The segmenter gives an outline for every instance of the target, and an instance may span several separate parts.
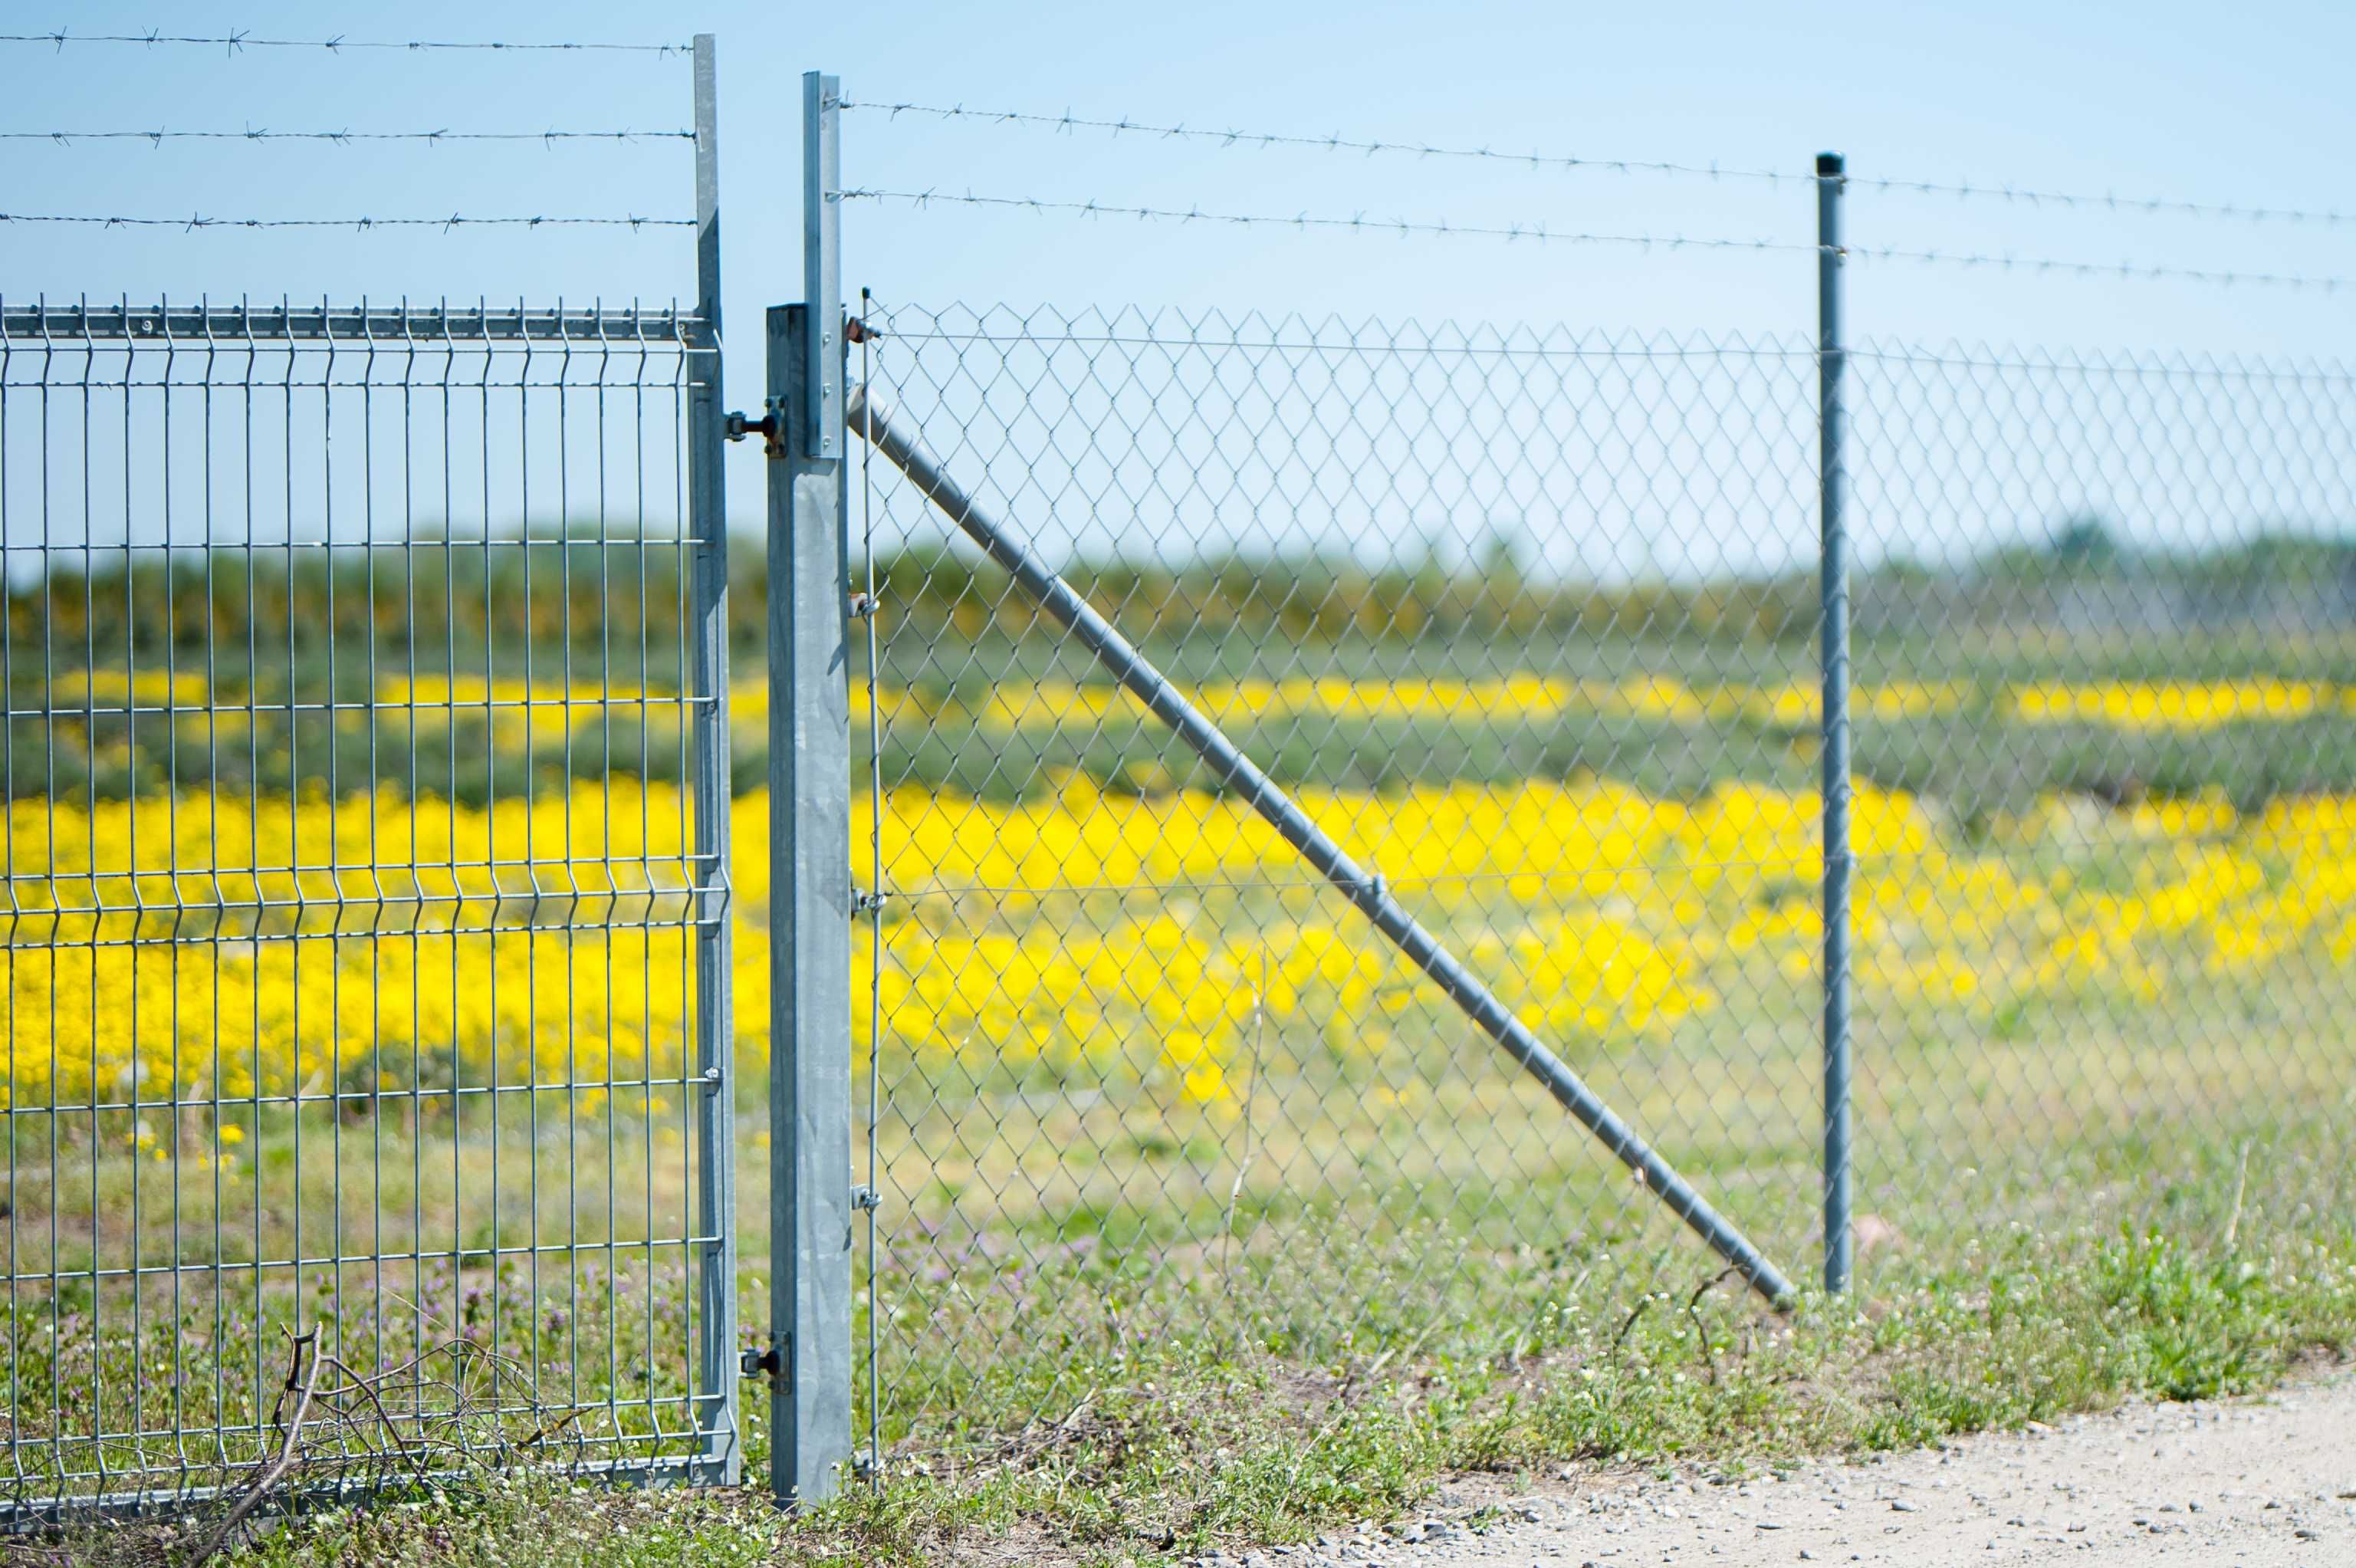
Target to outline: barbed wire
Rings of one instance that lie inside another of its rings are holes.
[[[562,41],[534,42],[422,40],[359,40],[338,35],[318,40],[257,37],[249,30],[234,29],[220,35],[168,35],[155,29],[144,34],[70,34],[66,28],[45,33],[0,34],[0,43],[48,44],[61,51],[67,44],[224,47],[230,55],[249,48],[391,50],[423,51],[447,50],[528,52],[616,52],[690,55],[692,45]]]
[[[899,200],[920,208],[934,203],[1026,209],[1042,213],[1065,212],[1089,217],[1114,217],[1223,225],[1354,231],[1379,234],[1493,238],[1544,243],[1570,242],[1667,248],[1760,251],[1815,251],[1817,246],[1758,239],[1566,231],[1539,223],[1500,225],[1465,225],[1436,220],[1299,214],[1290,217],[1120,205],[1092,200],[1062,200],[929,191],[916,192],[862,187],[842,191],[842,199]]]
[[[1472,146],[1344,137],[1338,133],[1329,135],[1226,130],[1143,122],[1128,118],[1109,119],[1012,111],[987,111],[910,102],[864,103],[844,100],[841,108],[884,113],[894,118],[905,114],[1062,130],[1098,130],[1148,138],[1209,142],[1225,146],[1285,146],[1376,155],[1408,155],[1427,158],[1485,160],[1531,168],[1586,169],[1755,180],[1772,183],[1814,177],[1774,170],[1538,153],[1520,154]]]
[[[170,140],[233,141],[310,141],[344,145],[360,142],[529,142],[608,141],[626,143],[644,138],[695,140],[693,130],[549,130],[541,132],[470,132],[444,129],[413,131],[276,131],[253,127],[240,131],[155,129],[0,131],[0,141],[44,141],[68,146],[81,141],[144,140],[156,145]]]
[[[1890,177],[1863,177],[1851,174],[1847,183],[1878,192],[1997,199],[2011,203],[2139,214],[2156,214],[2256,222],[2277,222],[2336,227],[2356,221],[2356,216],[2336,210],[2219,204],[2163,198],[2128,198],[2111,194],[2096,195],[2001,185],[1980,185]]]
[[[1288,147],[1362,154],[1486,161],[1536,170],[1586,170],[1782,183],[1812,183],[1819,177],[1814,172],[1537,152],[1523,154],[1470,145],[1325,134],[1225,129],[1134,119],[1022,111],[996,111],[914,102],[855,102],[845,99],[840,106],[897,117],[903,114],[1066,132],[1086,130],[1151,139],[1173,139],[1241,148]],[[2136,214],[2158,214],[2233,220],[2338,226],[2356,222],[2356,215],[2328,209],[2203,202],[2159,197],[2131,198],[1995,184],[1847,174],[1848,186],[1883,193],[1913,194]]]
[[[263,218],[225,218],[193,214],[187,217],[0,213],[0,224],[32,223],[114,227],[172,227],[187,231],[221,228],[255,230],[327,229],[437,228],[446,231],[464,227],[543,227],[692,228],[696,220],[634,216],[472,216],[455,213],[446,217]]]
[[[1234,226],[1328,230],[1400,236],[1421,235],[1628,246],[1646,249],[1822,252],[1820,243],[1757,239],[1563,231],[1535,221],[1499,225],[1301,213],[1290,216],[1145,207],[1104,202],[862,188],[841,191],[843,199],[894,199],[920,208],[936,203],[1080,215]],[[2004,254],[1850,246],[1837,248],[1845,258],[1876,262],[1911,262],[1963,268],[2032,272],[2093,278],[2275,287],[2330,293],[2356,285],[2350,277],[2196,268],[2125,261],[2115,263]]]
[[[2126,261],[2112,263],[1990,253],[1907,250],[1899,247],[1843,247],[1845,257],[1870,262],[1911,262],[1976,269],[2030,272],[2108,280],[2182,282],[2231,287],[2242,285],[2285,288],[2295,292],[2310,289],[2329,293],[2356,286],[2356,278],[2338,275],[2314,275],[2185,267]]]

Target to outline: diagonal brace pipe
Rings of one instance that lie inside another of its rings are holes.
[[[1365,871],[1070,585],[976,505],[915,435],[894,425],[862,384],[846,401],[847,425],[873,445],[1053,617],[1076,636],[1108,670],[1239,794],[1470,1017],[1600,1140],[1650,1190],[1771,1303],[1784,1305],[1794,1294],[1786,1277],[1396,900],[1380,878]]]

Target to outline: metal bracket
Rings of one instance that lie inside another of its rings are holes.
[[[854,916],[879,911],[884,908],[891,896],[886,892],[870,892],[855,888],[851,903],[851,912]]]
[[[856,1211],[879,1210],[881,1206],[880,1194],[873,1187],[863,1185],[856,1185],[851,1187],[850,1195],[851,1208]]]
[[[790,1358],[788,1342],[774,1337],[766,1348],[746,1348],[740,1356],[740,1369],[744,1376],[768,1375],[790,1380]]]
[[[723,432],[724,438],[732,442],[741,442],[753,433],[764,436],[766,456],[774,460],[787,456],[783,438],[783,422],[773,403],[762,417],[755,421],[740,412],[730,412],[723,416]]]
[[[874,596],[862,590],[851,592],[847,603],[847,615],[850,619],[862,620],[873,617],[876,610],[876,601]]]

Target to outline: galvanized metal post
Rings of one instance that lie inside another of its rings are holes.
[[[693,540],[691,676],[695,875],[701,893],[695,936],[695,1061],[699,1076],[696,1232],[701,1240],[697,1397],[703,1478],[733,1486],[741,1478],[736,1289],[737,1259],[730,886],[730,796],[728,552],[725,514],[715,51],[712,34],[694,38],[698,310],[689,350],[689,530]]]
[[[843,309],[840,293],[838,80],[812,72],[804,77],[805,304],[768,312],[768,360],[771,470],[768,519],[773,1003],[772,1007],[773,1487],[781,1503],[816,1503],[835,1494],[851,1458],[851,916],[848,550],[843,477]]]
[[[1851,1273],[1850,1025],[1850,922],[1851,838],[1849,599],[1842,456],[1841,249],[1839,207],[1846,170],[1842,156],[1825,152],[1817,157],[1821,577],[1821,736],[1824,961],[1824,1282],[1828,1294],[1847,1291]]]

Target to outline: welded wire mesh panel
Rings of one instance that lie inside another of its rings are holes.
[[[5,537],[5,1000],[6,1496],[13,1504],[170,1496],[237,1482],[281,1442],[288,1375],[322,1358],[305,1474],[335,1477],[337,1444],[377,1472],[521,1461],[675,1469],[724,1449],[723,1408],[697,1312],[697,1272],[718,1244],[701,1118],[718,1091],[697,1069],[695,951],[723,918],[726,867],[699,854],[690,804],[719,691],[699,689],[691,644],[701,605],[684,441],[696,323],[668,310],[7,306],[0,345],[0,535]]]
[[[852,367],[998,523],[1030,542],[1585,1077],[1772,1253],[1799,1251],[1815,1191],[1818,806],[1813,789],[1815,583],[1814,353],[1802,344],[1152,313],[900,309]],[[873,667],[853,674],[854,736],[875,741],[854,805],[854,865],[891,896],[858,935],[854,1046],[873,1079],[882,1237],[870,1265],[884,1437],[926,1442],[929,1410],[985,1428],[1064,1415],[1133,1337],[1228,1329],[1304,1354],[1511,1311],[1599,1282],[1655,1283],[1655,1258],[1677,1257],[1681,1290],[1717,1267],[1545,1091],[1495,1047],[879,457],[851,497],[854,554],[872,554],[880,606]],[[1902,813],[1878,797],[1859,805],[1864,835],[1890,832]]]
[[[2295,1235],[2345,1213],[2356,1050],[2345,1022],[2356,993],[2356,850],[2348,802],[2356,790],[2355,382],[2344,368],[2161,355],[2085,356],[1889,343],[1851,351],[1858,773],[1906,803],[1902,833],[1860,850],[1857,898],[1860,1240],[1886,1261],[1965,1244],[1987,1227],[2158,1225],[2172,1233],[2228,1236],[2265,1220]],[[1918,692],[1922,714],[1875,706],[1874,690]]]

